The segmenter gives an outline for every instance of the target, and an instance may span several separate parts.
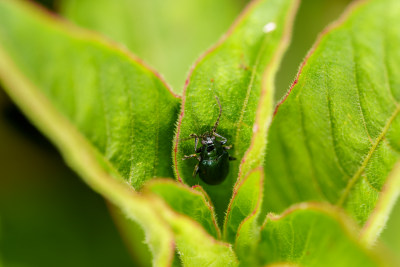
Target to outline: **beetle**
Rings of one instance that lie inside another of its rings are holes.
[[[184,156],[183,160],[194,158],[198,160],[198,163],[195,167],[193,174],[193,178],[196,178],[197,174],[206,183],[210,185],[217,185],[223,182],[226,178],[229,172],[229,161],[236,158],[229,156],[228,150],[232,148],[232,145],[227,146],[226,144],[228,140],[216,132],[222,112],[221,104],[218,97],[215,96],[219,106],[219,114],[211,132],[206,132],[200,135],[194,134],[190,134],[188,140],[194,138],[195,140],[194,154]],[[198,148],[199,139],[202,146]]]

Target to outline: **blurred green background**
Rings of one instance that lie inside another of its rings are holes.
[[[104,200],[85,185],[65,164],[56,150],[24,117],[0,88],[0,266],[104,266],[143,266],[148,265],[142,251],[127,248],[111,217]],[[216,41],[226,30],[246,4],[246,0],[198,0],[194,1],[178,0],[119,0],[115,1],[103,0],[41,0],[41,4],[54,11],[63,13],[76,23],[101,32],[110,38],[123,44],[162,74],[175,91],[181,92],[188,69],[200,54]],[[337,18],[351,0],[303,0],[296,20],[291,45],[285,56],[276,80],[276,100],[280,99],[293,81],[299,65],[321,30],[330,22]],[[382,241],[395,256],[400,252],[400,206],[398,202],[382,236]]]

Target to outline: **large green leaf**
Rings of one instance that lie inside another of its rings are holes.
[[[122,177],[137,189],[147,180],[155,176],[172,177],[170,154],[174,125],[179,104],[178,98],[171,93],[157,75],[147,69],[129,53],[100,39],[95,35],[62,23],[56,23],[34,11],[28,6],[18,5],[16,1],[1,1],[0,16],[0,48],[6,53],[23,74],[48,97],[58,110],[74,124],[77,128],[118,172]]]
[[[153,252],[153,264],[158,265],[170,265],[174,251],[172,231],[162,218],[159,211],[154,210],[149,199],[138,196],[125,184],[121,184],[116,178],[122,180],[122,175],[116,169],[123,170],[124,166],[116,157],[115,149],[122,147],[120,141],[113,141],[116,136],[122,137],[131,135],[131,127],[120,128],[128,119],[116,114],[116,110],[110,110],[105,121],[102,106],[106,101],[117,101],[115,106],[108,109],[114,109],[126,102],[136,90],[149,90],[149,96],[166,98],[156,103],[164,103],[166,108],[163,112],[176,109],[177,101],[165,88],[155,75],[136,62],[126,53],[98,39],[93,35],[65,25],[28,4],[17,1],[2,1],[0,3],[0,75],[7,91],[29,117],[59,148],[67,161],[82,177],[94,189],[122,208],[145,229],[147,240]],[[172,130],[172,125],[149,129],[149,135],[145,142],[154,143],[154,134],[164,128],[164,135]],[[167,155],[157,171],[168,173],[169,152],[167,148]],[[112,122],[114,127],[105,132],[104,125]],[[133,163],[138,164],[145,155],[144,151]],[[140,118],[136,111],[130,109],[131,115]],[[143,172],[141,177],[151,178]],[[168,122],[169,116],[160,122]],[[162,153],[162,147],[154,152]],[[152,155],[152,163],[157,156]],[[73,98],[78,92],[80,97]],[[151,114],[157,114],[152,109]],[[151,109],[151,102],[147,101]],[[104,146],[107,139],[108,145]],[[122,114],[126,113],[121,109]]]
[[[281,55],[287,44],[291,24],[297,1],[293,0],[263,0],[255,1],[249,6],[232,27],[228,33],[216,46],[201,57],[193,68],[186,83],[181,114],[179,119],[173,155],[177,179],[190,185],[200,184],[210,196],[216,208],[218,216],[222,217],[232,193],[232,188],[237,179],[239,171],[239,166],[253,139],[258,139],[258,144],[253,143],[253,148],[261,150],[265,147],[266,126],[271,114],[270,109],[273,97],[273,77]],[[194,153],[194,141],[183,141],[192,133],[200,135],[211,130],[217,119],[219,111],[215,96],[219,98],[222,108],[222,114],[217,132],[228,139],[228,145],[232,144],[233,148],[230,153],[238,160],[230,162],[230,171],[225,182],[217,186],[212,186],[192,177],[193,170],[196,164],[196,159],[182,161],[183,156]],[[241,172],[244,176],[253,167],[261,164],[262,153],[249,154],[246,158],[246,166]],[[253,138],[253,130],[257,133]]]
[[[161,72],[172,86],[176,92],[181,92],[183,88],[185,77],[190,66],[200,53],[206,49],[221,36],[235,18],[247,1],[221,0],[217,1],[211,0],[191,1],[183,0],[149,0],[145,1],[127,0],[84,0],[61,0],[60,5],[61,13],[76,24],[100,32],[125,45],[132,51]]]
[[[299,264],[302,266],[382,266],[386,263],[364,247],[355,239],[356,228],[339,212],[332,207],[310,203],[303,203],[288,210],[281,216],[270,214],[264,224],[261,233],[261,239],[258,248],[258,257],[260,265],[285,262]]]
[[[392,168],[400,155],[400,119],[398,115],[400,108],[398,101],[400,94],[400,53],[398,48],[400,43],[400,2],[392,0],[372,0],[361,2],[352,6],[341,19],[322,35],[304,63],[289,93],[278,107],[269,132],[267,157],[264,170],[266,175],[265,185],[264,214],[269,211],[280,212],[293,203],[309,200],[328,201],[339,206],[343,206],[360,225],[364,224],[373,210],[379,198],[383,196],[382,189]]]

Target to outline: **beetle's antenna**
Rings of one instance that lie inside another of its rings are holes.
[[[196,134],[192,134],[188,137],[184,138],[178,138],[177,142],[179,143],[181,142],[190,140],[196,138],[198,139],[199,138]]]
[[[218,103],[219,107],[219,115],[216,122],[215,122],[214,126],[212,130],[212,133],[215,133],[217,128],[218,127],[220,118],[222,113],[222,109],[219,98],[216,95],[215,97]]]

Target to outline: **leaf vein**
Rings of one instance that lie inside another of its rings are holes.
[[[351,44],[353,58],[354,66],[354,74],[355,84],[358,100],[359,104],[358,106],[360,110],[361,117],[366,133],[371,144],[373,143],[373,141],[369,132],[368,129],[366,121],[365,114],[363,106],[361,97],[361,93],[360,91],[362,87],[360,86],[358,74],[358,67],[356,57],[356,51],[354,45],[354,41],[352,35],[353,34],[350,34]]]
[[[246,89],[246,94],[243,105],[241,110],[239,119],[237,123],[237,126],[235,138],[235,142],[236,144],[239,139],[240,131],[240,126],[242,125],[246,108],[249,100],[251,91],[253,87],[254,81],[257,74],[258,65],[259,65],[261,58],[262,55],[265,49],[265,45],[264,44],[267,39],[265,35],[261,44],[261,47],[258,52],[256,58],[252,71],[249,84],[247,90]]]
[[[316,177],[316,170],[314,164],[311,162],[314,162],[313,157],[314,159],[308,140],[309,140],[305,125],[305,121],[303,107],[303,103],[299,97],[299,106],[300,110],[299,114],[301,118],[300,120],[301,122],[301,126],[303,137],[304,144],[309,157],[310,158],[311,166],[310,171],[311,169],[311,178],[313,182],[315,187],[321,196],[327,197],[326,196],[324,192],[323,192],[320,184],[317,178]],[[301,86],[304,87],[304,86],[305,85]]]
[[[388,66],[388,59],[386,51],[387,45],[386,34],[384,34],[383,37],[382,41],[383,45],[383,63],[384,73],[387,83],[387,87],[390,95],[394,102],[396,106],[399,106],[399,103],[397,99],[394,94],[392,85],[391,84],[389,76],[390,74],[390,69]]]
[[[280,133],[276,136],[278,136],[279,143],[282,149],[281,151],[282,151],[284,155],[284,159],[288,159],[289,158],[289,154],[285,146],[285,141],[284,141],[281,133]],[[294,194],[298,197],[295,199],[300,199],[300,191],[297,187],[297,183],[293,183],[291,184],[295,186],[293,187],[294,186],[289,187],[294,189],[292,191],[290,194],[286,194],[293,196]],[[285,170],[287,170],[289,174],[289,177],[296,177],[293,172],[291,168],[292,165],[287,163],[289,162],[287,160],[283,160],[284,163],[286,167],[285,166]],[[279,191],[282,192],[286,192],[288,191],[283,189]],[[281,181],[281,179],[274,179],[274,181]],[[282,187],[285,188],[285,186]]]
[[[380,193],[380,190],[373,185],[369,180],[367,176],[365,174],[361,176],[363,177],[363,178],[370,188],[378,193]]]
[[[99,92],[101,101],[101,106],[103,111],[105,128],[106,136],[106,141],[104,149],[104,154],[106,159],[110,160],[109,150],[111,141],[110,124],[110,122],[107,110],[105,98],[105,93],[102,85],[100,83],[99,86]]]
[[[380,143],[383,139],[389,129],[391,124],[398,114],[399,114],[400,110],[400,106],[397,106],[391,116],[388,120],[386,124],[383,128],[379,136],[378,136],[373,144],[370,149],[363,162],[357,171],[349,181],[342,195],[338,201],[337,204],[338,206],[342,206],[347,198],[350,192],[350,191],[358,180],[360,176],[361,176],[373,154]]]
[[[325,68],[324,75],[324,83],[327,94],[327,100],[328,114],[330,127],[330,131],[334,155],[334,159],[337,166],[341,173],[346,177],[350,177],[350,176],[345,170],[345,169],[342,164],[337,152],[337,144],[335,136],[334,131],[335,126],[333,120],[333,113],[331,97],[331,92],[327,82],[327,73]],[[330,181],[331,182],[332,181],[328,179],[328,181]]]
[[[398,154],[400,154],[400,150],[398,148],[393,146],[387,138],[384,138],[383,142],[384,141],[386,140],[385,144],[387,144],[385,145],[395,153]]]
[[[130,159],[129,176],[128,180],[130,185],[133,185],[133,181],[134,159],[134,134],[134,128],[135,122],[133,112],[129,112],[130,116],[130,141],[131,146],[130,153]],[[134,110],[134,106],[132,98],[130,97],[129,96],[127,87],[124,87],[127,97],[128,95],[129,106],[131,110]]]

